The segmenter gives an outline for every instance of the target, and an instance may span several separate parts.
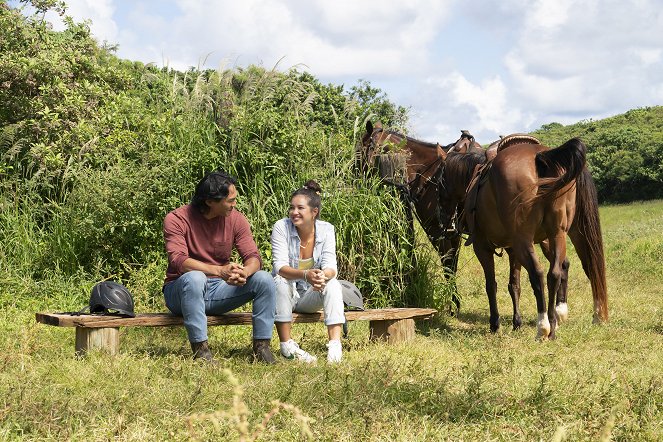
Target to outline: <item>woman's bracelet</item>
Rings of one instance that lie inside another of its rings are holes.
[[[304,276],[304,280],[307,284],[308,283],[307,276],[307,274],[308,270],[304,270],[303,274]]]

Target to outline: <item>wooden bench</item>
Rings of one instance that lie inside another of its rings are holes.
[[[149,327],[172,326],[183,326],[183,318],[169,313],[152,313],[138,314],[133,318],[93,315],[72,315],[64,313],[36,313],[36,321],[43,324],[61,327],[75,327],[75,352],[80,355],[94,349],[103,350],[115,355],[119,349],[119,327],[129,327],[144,326]],[[345,312],[346,321],[357,321],[366,320],[370,321],[370,340],[383,340],[391,344],[404,342],[414,337],[415,331],[414,319],[430,318],[437,310],[426,308],[390,308]],[[230,312],[219,316],[208,316],[208,326],[225,325],[248,325],[252,323],[251,312]],[[324,317],[322,311],[310,314],[293,313],[293,323],[323,322]]]

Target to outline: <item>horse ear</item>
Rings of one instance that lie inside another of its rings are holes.
[[[437,144],[438,158],[441,158],[445,162],[448,155],[448,152],[444,150],[443,146],[441,146],[438,142]],[[452,151],[454,147],[452,145],[452,148],[448,151],[451,152],[451,149]]]
[[[366,123],[366,129],[368,134],[372,134],[373,130],[373,125],[371,121],[369,119]]]

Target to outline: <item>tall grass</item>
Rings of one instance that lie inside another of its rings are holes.
[[[180,73],[131,67],[135,84],[125,90],[106,94],[97,111],[100,125],[87,120],[68,123],[73,128],[51,147],[63,149],[58,155],[68,166],[65,174],[59,162],[40,162],[38,157],[3,155],[10,162],[5,184],[10,193],[4,204],[11,204],[11,210],[2,216],[8,245],[13,244],[12,252],[0,257],[8,268],[39,277],[56,269],[70,275],[83,271],[130,282],[145,268],[156,270],[153,262],[164,263],[161,223],[167,212],[189,202],[197,181],[207,172],[222,168],[238,178],[239,208],[249,218],[267,270],[271,267],[269,238],[274,222],[285,216],[290,194],[308,179],[315,179],[324,187],[323,218],[337,225],[341,276],[354,281],[364,292],[369,305],[381,306],[411,304],[414,291],[406,282],[407,278],[421,279],[420,286],[434,274],[426,272],[408,273],[410,247],[401,203],[375,180],[358,179],[354,166],[356,116],[348,98],[345,107],[334,111],[335,125],[322,125],[317,119],[320,113],[316,83],[302,80],[297,73],[256,68]],[[24,168],[30,172],[33,163],[44,169],[43,173],[28,172],[29,180],[9,172]],[[425,299],[442,302],[444,297],[432,296]],[[70,145],[85,140],[83,148]]]

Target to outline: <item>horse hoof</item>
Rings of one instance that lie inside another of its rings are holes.
[[[551,326],[546,313],[539,313],[539,318],[537,324],[537,339],[543,340],[547,339],[551,332]]]
[[[496,334],[494,333],[498,333],[500,328],[499,324],[495,326],[491,325],[490,328],[491,333]]]
[[[556,315],[558,321],[566,321],[568,318],[568,307],[567,303],[560,303],[555,307],[555,311]]]

